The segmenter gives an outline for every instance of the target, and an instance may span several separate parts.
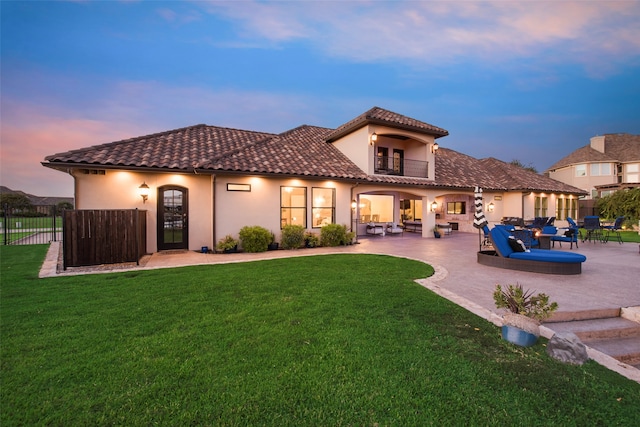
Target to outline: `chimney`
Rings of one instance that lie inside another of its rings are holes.
[[[590,139],[590,144],[591,148],[602,153],[606,152],[605,151],[605,137],[604,135],[602,136],[595,136]]]

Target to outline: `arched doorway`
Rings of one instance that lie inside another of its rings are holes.
[[[183,249],[188,249],[188,189],[177,186],[164,186],[158,188],[158,211],[157,232],[158,250]]]

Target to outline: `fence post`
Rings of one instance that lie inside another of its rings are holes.
[[[4,245],[8,245],[8,217],[9,219],[8,212],[8,205],[6,202],[4,205],[4,214],[3,229]]]

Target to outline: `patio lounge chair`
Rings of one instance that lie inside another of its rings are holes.
[[[534,249],[519,251],[514,250],[509,241],[511,234],[505,227],[495,227],[489,232],[495,251],[479,251],[477,258],[479,264],[508,269],[541,273],[550,274],[568,275],[581,273],[582,263],[586,261],[586,257],[583,255],[569,252]]]
[[[608,241],[611,235],[615,233],[617,239],[619,244],[623,244],[620,232],[625,216],[620,216],[622,217],[617,217],[613,225],[605,226],[602,227],[602,229],[607,231],[607,235],[604,237],[606,242]]]

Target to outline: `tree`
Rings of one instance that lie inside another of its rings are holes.
[[[534,173],[538,173],[537,169],[530,163],[530,164],[525,166],[523,163],[516,159],[515,159],[510,162],[511,165],[517,166]]]
[[[628,190],[620,190],[599,199],[596,204],[601,216],[609,219],[613,219],[620,216],[625,216],[625,223],[635,224],[640,218],[640,187]]]
[[[74,208],[73,204],[69,202],[63,201],[64,202],[60,202],[56,205],[56,209],[57,211],[66,210],[71,210]]]
[[[0,205],[4,210],[5,204],[8,208],[12,209],[29,210],[33,208],[32,204],[28,197],[23,194],[15,193],[4,193],[0,195]]]

